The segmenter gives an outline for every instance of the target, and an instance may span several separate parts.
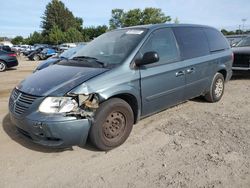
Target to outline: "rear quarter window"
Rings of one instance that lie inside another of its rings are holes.
[[[177,28],[173,28],[181,53],[182,59],[188,59],[203,56],[208,55],[210,52],[208,44],[207,38],[203,29],[199,27],[175,27]]]
[[[215,29],[211,28],[204,28],[205,33],[207,37],[210,50],[212,52],[218,51],[230,48],[229,45],[229,43],[222,34],[222,33]]]

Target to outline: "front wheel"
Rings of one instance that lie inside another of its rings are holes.
[[[105,151],[110,150],[120,145],[125,142],[129,135],[132,129],[134,121],[134,117],[133,112],[129,104],[123,100],[118,98],[113,98],[104,102],[103,102],[97,110],[95,115],[93,124],[90,131],[90,139],[93,144],[99,149]]]
[[[216,73],[213,79],[212,83],[210,87],[210,91],[205,95],[205,99],[209,102],[218,102],[222,97],[224,93],[224,83],[225,85],[224,76],[220,73]]]

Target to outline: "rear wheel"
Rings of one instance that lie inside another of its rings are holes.
[[[212,83],[210,87],[210,91],[205,95],[205,99],[209,102],[215,102],[219,101],[222,97],[224,93],[224,76],[220,73],[216,73],[213,79]]]
[[[37,55],[34,55],[33,59],[36,61],[39,61],[40,59],[41,58]]]
[[[6,70],[6,68],[7,68],[5,63],[1,61],[0,62],[0,72],[2,72]]]
[[[91,128],[90,133],[90,139],[93,144],[99,149],[104,151],[112,149],[120,145],[125,142],[129,135],[132,129],[134,118],[133,112],[129,104],[123,100],[118,98],[113,98],[101,104],[95,115],[94,122]]]

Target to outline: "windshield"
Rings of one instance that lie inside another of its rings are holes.
[[[243,39],[235,46],[240,47],[250,46],[250,37],[248,37]]]
[[[132,29],[122,29],[109,32],[106,33],[102,35],[95,39],[77,52],[72,58],[79,57],[83,57],[94,58],[100,62],[102,62],[108,66],[111,65],[116,65],[121,64],[124,60],[132,51],[138,44],[146,34],[148,30],[144,29],[134,28]]]
[[[58,56],[62,58],[67,58],[67,59],[71,57],[78,51],[84,47],[84,45],[78,45],[77,47],[71,48],[65,51],[61,54]]]

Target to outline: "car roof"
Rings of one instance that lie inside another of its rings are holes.
[[[153,30],[161,28],[172,27],[170,28],[175,27],[200,27],[207,28],[211,28],[215,29],[213,27],[204,25],[194,24],[172,24],[165,23],[161,24],[156,24],[142,25],[127,27],[121,29],[131,29],[129,28],[134,29],[136,28],[140,29],[138,28]]]

